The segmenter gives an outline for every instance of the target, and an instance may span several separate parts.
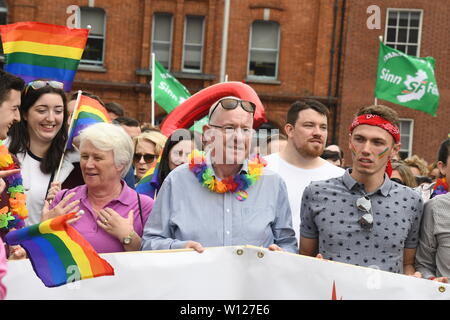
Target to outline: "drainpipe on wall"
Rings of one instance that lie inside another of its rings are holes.
[[[220,70],[220,79],[219,77],[220,82],[225,82],[226,64],[227,53],[228,33],[229,20],[230,6],[230,0],[224,0],[224,17],[223,24],[222,45],[221,51]]]
[[[332,95],[332,83],[333,79],[334,61],[335,46],[336,30],[337,17],[338,5],[338,0],[334,0],[333,13],[333,26],[331,43],[330,54],[329,73],[328,90],[327,94],[328,100],[328,106],[332,105],[331,104],[332,98],[331,93]],[[333,127],[332,142],[334,145],[335,141],[335,134],[334,129],[335,123],[334,119],[336,118],[337,110],[337,103],[334,107],[333,118]]]
[[[341,11],[340,31],[339,38],[337,64],[336,80],[335,95],[336,98],[339,98],[340,83],[341,71],[341,63],[344,32],[345,13],[346,7],[346,0],[343,0]],[[336,105],[335,112],[333,118],[333,132],[332,134],[333,144],[338,144],[337,133],[336,135],[337,130],[336,125],[337,127],[337,109],[340,102],[339,99],[336,99]]]

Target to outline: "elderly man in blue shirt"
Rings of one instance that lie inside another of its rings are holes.
[[[283,250],[294,253],[298,251],[285,184],[279,175],[264,168],[265,164],[264,160],[258,157],[249,159],[255,103],[234,97],[225,97],[214,103],[209,110],[209,123],[203,127],[208,146],[206,155],[195,151],[190,159],[190,163],[182,165],[173,170],[165,180],[157,197],[151,214],[145,226],[141,250],[150,250],[192,248],[199,252],[203,252],[205,247],[221,246],[250,245],[266,247],[270,250]]]

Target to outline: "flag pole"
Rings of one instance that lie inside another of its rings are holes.
[[[155,124],[155,109],[154,90],[154,85],[155,81],[154,77],[155,73],[155,53],[152,53],[152,71],[151,90],[151,124],[154,128]]]
[[[74,120],[74,116],[76,113],[79,106],[79,102],[81,97],[82,90],[78,90],[78,92],[74,110],[73,109],[71,121],[69,126],[68,133],[70,135],[72,127],[73,127]],[[60,172],[66,152],[67,149],[70,136],[68,136],[68,139],[64,148],[64,152],[63,153],[59,164],[58,169],[52,182],[57,181],[59,180],[59,176]]]
[[[375,95],[374,101],[374,105],[378,105],[378,100],[376,96]],[[383,36],[379,36],[379,41],[382,42],[383,42]]]

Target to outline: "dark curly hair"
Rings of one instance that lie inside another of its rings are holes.
[[[23,153],[30,149],[30,137],[28,132],[27,123],[24,116],[38,99],[45,94],[52,93],[60,95],[63,101],[64,110],[63,111],[64,116],[62,126],[52,141],[50,146],[46,154],[42,160],[40,166],[41,171],[46,174],[54,172],[58,168],[68,136],[68,128],[67,121],[68,117],[67,102],[66,96],[64,91],[48,85],[44,87],[36,90],[29,86],[22,92],[20,111],[21,121],[12,126],[9,132],[11,143],[10,141],[9,151],[14,154]]]

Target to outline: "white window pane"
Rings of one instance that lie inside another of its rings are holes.
[[[396,27],[397,25],[397,19],[398,13],[395,11],[389,11],[388,20],[388,24],[389,26],[393,26]]]
[[[411,122],[407,121],[401,121],[400,127],[401,135],[405,135],[405,134],[409,135],[410,134],[411,126]]]
[[[276,64],[277,54],[276,52],[269,52],[251,51],[250,63],[249,72],[250,75],[261,76],[275,77]]]
[[[409,34],[409,41],[407,42],[412,43],[418,43],[418,34],[419,30],[417,29],[410,29]]]
[[[172,16],[164,14],[155,14],[154,19],[155,19],[154,23],[153,38],[154,41],[163,41],[170,42],[171,38],[171,26]]]
[[[279,28],[278,24],[272,22],[262,21],[255,21],[252,26],[252,31],[251,48],[257,48],[278,49],[278,37],[279,31],[278,33]]]
[[[396,29],[394,28],[388,28],[387,31],[387,40],[385,41],[390,42],[395,42],[396,40]]]
[[[4,25],[7,24],[7,12],[0,12],[0,25]]]
[[[399,42],[406,43],[407,41],[407,29],[405,28],[399,28],[398,33],[398,37],[397,41]]]
[[[396,49],[405,53],[406,49],[406,46],[404,45],[396,45]]]
[[[80,18],[81,28],[86,28],[89,24],[91,27],[91,31],[90,29],[89,35],[95,35],[104,36],[104,17],[105,15],[103,10],[98,8],[81,8],[81,14]]]
[[[201,58],[201,47],[197,46],[192,46],[187,45],[185,46],[184,61],[184,68],[200,70]]]
[[[163,65],[166,69],[169,68],[170,52],[170,44],[166,43],[154,43],[153,46],[153,52],[155,53],[155,57],[157,61]]]
[[[203,33],[203,18],[201,17],[187,17],[186,24],[186,33],[185,42],[188,44],[199,44],[201,45],[203,41],[202,39]]]
[[[252,50],[251,55],[251,61],[253,61],[257,63],[265,63],[263,62],[275,63],[276,61],[277,53],[275,52],[264,52],[260,51]]]
[[[410,45],[409,47],[408,45],[407,53],[408,55],[417,56],[417,46]]]
[[[401,136],[401,145],[403,150],[408,150],[409,148],[409,136]]]
[[[419,27],[420,21],[420,12],[411,12],[410,19],[410,26],[413,27]]]
[[[401,11],[400,10],[399,19],[399,26],[408,26],[409,14],[409,12]]]

